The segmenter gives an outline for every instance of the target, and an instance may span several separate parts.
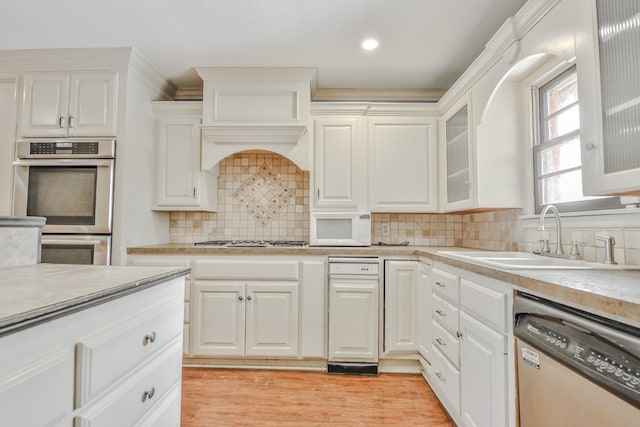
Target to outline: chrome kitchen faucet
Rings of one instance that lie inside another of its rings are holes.
[[[554,205],[550,204],[544,207],[540,214],[537,230],[545,230],[544,225],[544,220],[546,215],[549,210],[554,214],[556,223],[557,243],[554,256],[560,257],[564,257],[561,239],[561,223],[560,214],[557,208]],[[543,250],[542,249],[539,254],[542,255],[551,255]],[[545,241],[544,247],[548,249]]]

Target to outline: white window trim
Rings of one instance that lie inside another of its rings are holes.
[[[626,209],[615,209],[560,213],[563,228],[601,228],[605,229],[616,228],[637,228],[640,220],[640,206],[636,205],[627,205]],[[523,229],[537,229],[539,221],[539,215],[526,214],[518,216],[518,222]]]

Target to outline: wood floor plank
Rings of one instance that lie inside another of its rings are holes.
[[[183,368],[182,427],[229,426],[327,426],[335,427],[348,426],[399,426],[454,427],[432,391],[420,376],[400,374],[382,374],[375,376],[330,375],[325,373],[274,370]]]

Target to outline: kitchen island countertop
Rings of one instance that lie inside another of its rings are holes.
[[[640,270],[613,270],[549,269],[522,269],[514,270],[500,269],[461,260],[438,252],[443,251],[462,251],[475,249],[450,247],[382,246],[358,247],[315,247],[293,248],[230,248],[194,246],[193,244],[182,244],[173,243],[129,248],[127,254],[148,255],[187,255],[191,256],[212,255],[257,255],[261,256],[276,255],[303,256],[365,256],[398,257],[406,256],[423,257],[442,262],[468,271],[511,283],[516,290],[528,292],[636,326],[640,328]]]
[[[0,336],[9,333],[116,298],[123,296],[189,273],[190,268],[162,267],[94,266],[78,265],[45,264],[28,265],[0,268]]]

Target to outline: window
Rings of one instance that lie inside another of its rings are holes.
[[[613,208],[621,206],[617,197],[585,197],[582,191],[582,168],[581,163],[579,102],[576,69],[575,65],[538,89],[539,133],[538,144],[534,146],[535,194],[536,210],[538,214],[544,205],[553,204],[561,211],[577,211]]]

